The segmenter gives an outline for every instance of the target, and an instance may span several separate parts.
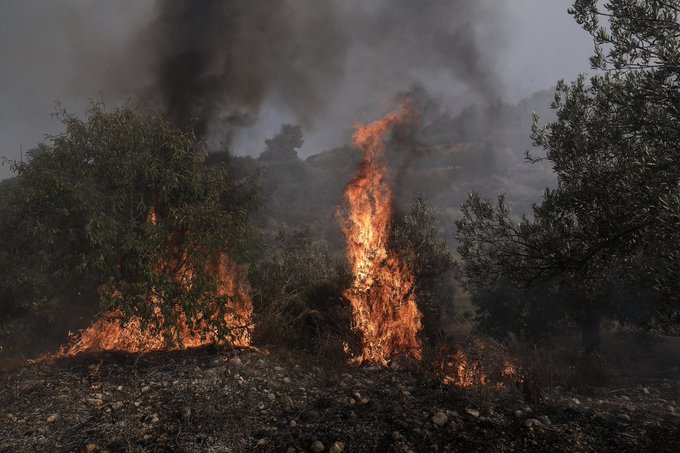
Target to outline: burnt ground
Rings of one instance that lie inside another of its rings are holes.
[[[530,405],[521,400],[521,392],[512,388],[464,390],[439,385],[420,371],[368,369],[342,365],[319,367],[313,358],[276,352],[266,355],[250,351],[234,353],[198,350],[135,356],[108,354],[82,357],[26,366],[2,374],[0,392],[0,452],[64,451],[195,452],[293,451],[372,452],[523,452],[680,452],[680,382],[660,378],[641,385],[596,390],[589,398],[554,389],[547,400]]]

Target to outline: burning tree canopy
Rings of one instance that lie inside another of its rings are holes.
[[[126,345],[138,343],[148,347],[171,340],[177,345],[190,345],[206,341],[246,342],[251,306],[235,262],[243,239],[248,235],[248,215],[258,205],[257,186],[249,179],[237,181],[231,177],[226,166],[206,167],[200,147],[191,132],[172,129],[161,117],[145,117],[127,106],[109,113],[93,104],[86,122],[64,113],[61,117],[66,127],[65,133],[51,138],[51,145],[32,155],[27,163],[16,163],[21,188],[13,206],[21,223],[23,251],[38,250],[23,257],[45,273],[35,279],[44,301],[68,306],[73,294],[85,287],[93,305],[99,299],[110,314],[79,337],[76,349],[126,349]]]
[[[357,363],[367,362],[387,365],[391,358],[399,354],[407,354],[417,359],[421,358],[421,346],[417,335],[421,329],[421,313],[416,304],[414,278],[404,260],[388,247],[392,209],[392,192],[388,179],[388,168],[385,161],[385,149],[384,136],[395,126],[413,121],[418,115],[409,102],[405,102],[399,110],[370,124],[357,126],[353,139],[355,146],[363,152],[363,160],[358,171],[345,189],[346,212],[340,212],[343,232],[347,241],[347,255],[354,278],[351,286],[344,293],[351,306],[355,330],[361,335],[362,352],[355,359]]]

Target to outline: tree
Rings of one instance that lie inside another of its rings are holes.
[[[227,296],[220,296],[212,269],[222,253],[236,259],[242,251],[250,230],[247,219],[258,204],[258,189],[251,179],[234,180],[225,165],[204,166],[205,154],[192,132],[173,129],[161,117],[143,115],[128,105],[107,113],[101,105],[92,104],[85,122],[65,112],[59,113],[66,131],[50,138],[50,143],[31,153],[28,162],[14,162],[19,186],[11,204],[12,213],[20,220],[16,228],[23,233],[14,247],[13,261],[39,270],[43,278],[39,285],[44,300],[67,306],[75,293],[84,293],[91,304],[117,309],[127,316],[136,315],[178,340],[175,327],[180,316],[185,315],[190,328],[199,317],[223,339],[230,334],[223,315],[228,309]]]
[[[304,143],[302,131],[300,126],[296,126],[284,124],[277,135],[273,138],[265,140],[266,149],[260,154],[259,159],[262,161],[282,161],[297,160],[298,157],[296,149],[300,148]]]
[[[617,317],[631,311],[622,309],[621,301],[608,297],[621,287],[656,288],[659,293],[635,303],[648,305],[639,309],[637,323],[647,323],[654,312],[667,321],[678,321],[677,299],[680,295],[673,273],[679,250],[678,232],[680,161],[677,151],[680,133],[677,127],[680,109],[680,9],[674,1],[652,0],[613,0],[602,5],[595,0],[577,0],[570,12],[594,40],[597,49],[590,61],[596,72],[587,82],[583,74],[571,84],[559,81],[553,104],[558,119],[540,128],[536,117],[531,135],[535,145],[545,149],[545,156],[531,160],[548,160],[557,175],[557,187],[546,191],[532,218],[512,219],[502,201],[496,206],[473,196],[464,207],[464,217],[459,224],[460,250],[471,278],[476,270],[490,277],[506,277],[521,287],[556,278],[561,287],[574,291],[583,302],[569,311],[584,326],[584,340],[597,330],[601,316]],[[596,336],[587,342],[596,343]]]
[[[416,297],[420,309],[423,314],[423,323],[424,333],[427,338],[434,340],[442,328],[441,317],[443,309],[452,302],[455,289],[453,285],[453,277],[454,261],[446,241],[440,239],[435,227],[438,215],[436,211],[431,207],[425,195],[418,195],[412,203],[409,213],[396,221],[392,229],[389,246],[397,251],[408,265],[414,277]]]

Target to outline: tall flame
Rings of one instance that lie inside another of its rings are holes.
[[[414,119],[416,114],[407,101],[395,112],[373,123],[357,126],[353,138],[355,146],[363,152],[363,160],[359,169],[344,191],[345,209],[340,214],[343,233],[347,242],[347,255],[354,277],[352,285],[342,293],[350,303],[353,316],[353,327],[361,336],[362,352],[353,360],[357,363],[375,363],[385,367],[395,355],[405,354],[421,359],[421,346],[418,338],[422,316],[416,304],[414,292],[414,278],[401,257],[387,247],[389,237],[393,194],[387,178],[388,167],[385,161],[385,148],[384,137],[393,127]]]

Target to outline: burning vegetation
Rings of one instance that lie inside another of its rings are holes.
[[[249,293],[249,289],[245,284],[237,265],[225,255],[221,255],[212,270],[218,285],[218,299],[228,304],[224,315],[224,321],[229,331],[226,339],[218,334],[212,323],[206,323],[201,311],[188,318],[185,312],[180,313],[175,324],[171,325],[163,320],[160,308],[156,307],[153,315],[162,318],[153,326],[136,316],[126,320],[120,311],[112,311],[107,313],[87,328],[73,335],[69,344],[61,348],[55,357],[70,357],[81,353],[102,352],[147,353],[157,351],[168,351],[214,345],[224,345],[242,347],[249,346],[252,326],[252,304]],[[185,284],[191,284],[190,278]]]
[[[351,267],[353,278],[352,285],[343,294],[351,306],[354,327],[361,336],[361,352],[352,360],[356,363],[374,363],[386,367],[395,356],[406,354],[418,360],[422,357],[419,337],[422,316],[415,299],[413,275],[400,256],[388,248],[389,235],[391,230],[393,194],[385,154],[385,137],[392,128],[415,120],[418,115],[407,101],[398,111],[372,123],[358,126],[353,136],[354,144],[363,153],[363,159],[357,172],[345,189],[345,210],[340,213],[344,235],[347,241],[347,257]]]
[[[531,215],[513,215],[503,195],[495,203],[479,195],[520,167],[501,153],[520,127],[515,119],[528,111],[527,104],[472,107],[453,117],[417,86],[393,113],[354,128],[352,144],[301,160],[296,152],[304,145],[303,126],[285,124],[257,158],[231,154],[233,132],[254,122],[266,102],[286,104],[305,126],[334,99],[327,88],[342,77],[335,63],[347,59],[360,66],[364,58],[345,58],[351,33],[313,40],[327,22],[351,23],[330,4],[289,21],[295,1],[283,3],[161,0],[151,39],[156,49],[156,85],[144,96],[162,112],[158,115],[127,105],[111,111],[93,103],[85,120],[60,111],[65,131],[12,165],[18,177],[0,188],[0,237],[8,238],[0,253],[0,339],[23,329],[33,341],[46,325],[59,340],[37,346],[31,356],[64,346],[18,370],[8,370],[0,395],[0,451],[102,451],[87,435],[113,450],[176,451],[288,450],[371,451],[605,451],[609,434],[615,437],[614,451],[675,451],[680,431],[678,345],[650,335],[679,333],[680,209],[676,87],[680,57],[680,10],[661,1],[612,2],[576,1],[572,12],[601,47],[591,62],[608,74],[556,86],[556,120],[543,127],[534,122],[530,140],[546,149],[547,177],[523,186],[543,193],[540,203],[522,193]],[[439,6],[427,8],[395,0],[393,9],[431,25],[427,43],[463,48],[469,29],[453,35],[437,31]],[[389,13],[385,44],[372,29],[372,14],[386,14],[387,5],[370,13],[361,37],[386,50],[402,28]],[[470,87],[492,94],[482,76],[486,68],[447,58]],[[421,61],[442,61],[438,50]],[[208,152],[220,134],[227,142]],[[606,19],[612,32],[596,25]],[[309,59],[295,57],[300,46]],[[497,124],[507,129],[488,135]],[[529,137],[516,149],[530,147]]]

